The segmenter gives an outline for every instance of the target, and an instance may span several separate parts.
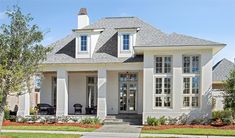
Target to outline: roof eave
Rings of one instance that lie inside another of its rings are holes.
[[[167,45],[145,46],[134,46],[134,49],[136,53],[142,53],[147,50],[147,51],[156,50],[165,50],[180,49],[212,49],[213,55],[217,54],[218,52],[226,46],[226,44],[215,44],[211,45]]]

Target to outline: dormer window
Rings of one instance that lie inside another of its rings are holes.
[[[129,44],[130,46],[130,39],[129,41],[130,36],[129,38],[130,35],[128,34],[124,34],[123,37],[123,49],[121,50],[129,50],[129,46],[130,48]]]
[[[80,47],[80,51],[83,52],[87,52],[87,36],[86,35],[82,35],[81,37],[80,35],[80,41],[81,39],[80,43],[81,41]]]

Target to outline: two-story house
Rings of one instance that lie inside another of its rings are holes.
[[[42,84],[40,91],[40,102],[49,104],[56,107],[56,116],[63,116],[75,114],[74,104],[82,104],[82,114],[90,113],[93,109],[99,118],[104,119],[111,114],[137,114],[142,115],[143,124],[148,116],[160,117],[163,116],[177,117],[183,114],[188,114],[191,118],[202,117],[209,117],[211,113],[211,104],[212,68],[212,62],[213,56],[223,48],[225,44],[210,41],[175,33],[167,34],[136,17],[109,17],[103,18],[94,23],[90,24],[86,9],[81,9],[78,15],[78,28],[73,30],[68,36],[51,44],[53,51],[48,55],[47,60],[41,64],[41,71],[43,75]],[[27,110],[25,105],[21,110]]]

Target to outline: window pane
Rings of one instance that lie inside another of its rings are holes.
[[[192,93],[194,94],[198,94],[199,92],[199,77],[193,77],[192,80]]]
[[[129,50],[129,35],[123,35],[123,50]]]
[[[162,61],[162,57],[156,57],[156,73],[162,73],[162,64],[163,66]]]
[[[156,101],[155,106],[157,107],[161,107],[162,106],[162,102],[161,97],[156,97]]]
[[[199,103],[198,97],[192,97],[192,107],[198,107]]]
[[[185,107],[189,107],[190,103],[189,104],[190,100],[189,102],[190,98],[188,97],[184,97],[183,102],[183,106]]]
[[[171,66],[172,60],[171,62],[171,57],[164,57],[164,73],[170,73],[171,71]]]
[[[190,78],[185,78],[183,79],[184,87],[183,94],[189,94],[190,92]]]
[[[171,97],[164,97],[164,106],[166,107],[170,107],[171,105]]]
[[[166,94],[170,94],[171,92],[171,78],[164,78],[164,93]]]
[[[184,73],[190,73],[190,57],[188,56],[184,56],[183,59],[183,69]]]
[[[162,92],[162,78],[156,78],[156,94],[161,94]]]
[[[87,51],[87,36],[81,36],[81,51]]]
[[[192,72],[194,73],[198,73],[199,71],[199,56],[192,56]]]

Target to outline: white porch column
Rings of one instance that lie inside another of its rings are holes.
[[[103,69],[98,69],[98,95],[97,110],[97,117],[99,117],[101,119],[105,119],[105,118],[107,115],[107,105],[106,101],[107,85],[107,70],[102,68]]]
[[[30,96],[28,92],[26,93],[25,93],[21,95],[19,95],[19,105],[18,109],[17,116],[20,116],[24,117],[28,115],[29,115],[30,111]]]
[[[59,116],[68,115],[68,74],[66,70],[60,69],[57,72],[57,103],[56,112],[56,116]]]

